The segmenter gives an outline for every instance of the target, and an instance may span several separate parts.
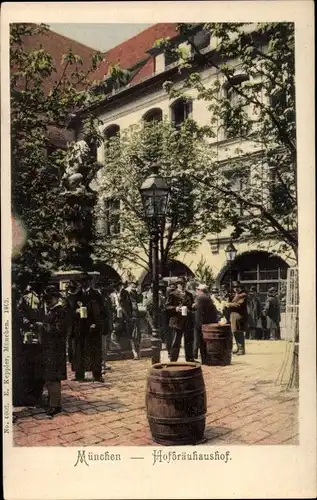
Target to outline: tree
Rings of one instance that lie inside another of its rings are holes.
[[[187,119],[178,130],[166,120],[162,122],[152,122],[133,126],[110,139],[105,146],[105,168],[100,171],[98,180],[100,199],[100,204],[95,216],[100,217],[99,238],[95,247],[95,258],[122,265],[127,261],[148,270],[149,254],[149,233],[144,217],[139,189],[145,178],[149,175],[154,164],[159,166],[159,173],[165,178],[171,190],[167,212],[160,240],[161,273],[168,261],[178,256],[180,252],[191,253],[197,249],[206,230],[206,221],[208,217],[208,228],[217,223],[216,218],[205,209],[206,205],[204,190],[196,188],[189,176],[183,173],[196,168],[199,145],[202,145],[202,136],[193,120]]]
[[[213,286],[214,286],[215,282],[215,277],[214,275],[212,266],[208,265],[206,259],[202,256],[200,260],[197,265],[195,272],[195,277],[202,283],[207,285],[210,291]]]
[[[30,37],[40,37],[47,32],[47,26],[17,23],[10,26],[11,105],[11,158],[12,180],[12,213],[22,220],[27,232],[27,239],[22,251],[13,261],[13,280],[18,288],[22,291],[29,282],[46,280],[54,269],[58,269],[62,250],[67,254],[68,250],[64,235],[67,230],[64,215],[69,207],[67,201],[61,195],[64,188],[61,181],[65,172],[67,152],[65,148],[55,147],[50,141],[48,130],[53,125],[64,134],[67,129],[71,113],[97,98],[88,90],[91,85],[91,77],[101,60],[100,54],[93,54],[90,68],[86,71],[82,71],[82,59],[70,50],[62,59],[62,70],[60,78],[53,84],[56,69],[52,56],[42,48],[34,49],[30,43],[26,43]],[[43,84],[52,80],[51,89],[47,93]],[[95,145],[100,140],[97,133],[90,145]],[[92,128],[92,124],[87,116],[87,128]],[[94,137],[90,129],[89,136]]]
[[[211,139],[209,148],[202,150],[199,168],[183,171],[191,180],[207,189],[213,204],[217,203],[219,218],[233,228],[232,236],[238,239],[245,237],[259,243],[266,238],[278,244],[277,253],[284,253],[297,260],[298,237],[297,222],[296,146],[295,95],[294,44],[294,23],[259,23],[246,25],[235,23],[209,23],[204,24],[178,24],[178,30],[183,41],[187,42],[189,48],[175,48],[168,39],[157,40],[156,47],[177,53],[180,61],[179,68],[180,75],[165,83],[165,87],[172,98],[185,95],[189,90],[194,91],[196,99],[205,101],[210,113],[210,125],[204,128],[211,138],[237,140],[237,147],[225,163],[220,161]],[[209,35],[215,49],[203,54],[196,42],[198,33],[202,30]],[[202,70],[207,70],[213,74],[213,80],[202,80]],[[248,144],[248,152],[243,146]]]

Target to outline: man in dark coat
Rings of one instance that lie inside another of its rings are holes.
[[[91,287],[91,280],[88,275],[83,279],[82,288],[77,297],[77,306],[76,311],[78,326],[75,332],[75,336],[73,344],[72,369],[75,373],[75,379],[83,381],[85,377],[85,372],[91,371],[95,380],[103,383],[102,372],[102,336],[105,332],[106,321],[103,300],[101,294],[96,290]]]
[[[132,303],[129,293],[126,288],[125,284],[119,282],[114,285],[114,291],[111,297],[112,299],[114,315],[113,319],[114,327],[114,334],[117,340],[121,337],[129,338],[130,334],[132,314],[133,310]]]
[[[49,402],[49,407],[47,411],[47,415],[52,417],[61,411],[61,380],[67,379],[66,364],[66,310],[61,300],[60,293],[50,288],[44,293],[45,306],[45,312],[43,318],[43,326],[42,343],[44,367],[44,378],[48,392]]]
[[[266,303],[264,309],[264,313],[266,317],[266,325],[269,335],[270,340],[277,340],[278,336],[278,330],[280,322],[280,304],[278,299],[276,296],[276,291],[274,287],[273,287],[268,290],[268,295]]]
[[[198,349],[200,352],[202,364],[206,363],[205,362],[206,356],[206,346],[203,339],[202,329],[202,325],[216,323],[218,319],[217,310],[209,294],[209,291],[207,285],[201,284],[196,288],[196,299],[193,308],[195,311],[194,341],[194,358],[197,359],[198,357]]]
[[[141,338],[140,319],[140,315],[138,305],[141,302],[142,298],[141,294],[138,291],[136,282],[131,282],[126,290],[129,295],[131,303],[131,307],[129,309],[130,314],[127,320],[127,327],[129,332],[129,336],[131,343],[131,347],[133,355],[133,359],[136,360],[140,359]]]
[[[78,315],[76,312],[78,306],[77,302],[80,300],[81,288],[80,283],[72,280],[67,284],[66,290],[67,308],[68,315],[67,320],[67,343],[68,361],[72,364],[73,354],[73,348],[75,339],[79,333],[77,331],[79,327]]]
[[[237,354],[241,355],[245,355],[245,339],[244,334],[246,326],[247,318],[247,294],[239,282],[234,282],[233,285],[234,295],[230,302],[227,302],[226,305],[230,312],[230,320],[232,333],[234,336],[238,349]]]
[[[103,286],[100,291],[102,296],[103,304],[105,315],[105,320],[104,329],[102,337],[102,341],[103,347],[102,345],[103,357],[103,372],[110,370],[112,368],[106,365],[107,354],[109,350],[110,342],[111,338],[111,334],[113,330],[113,308],[111,299],[110,295],[112,292],[112,288],[109,286]]]
[[[257,334],[261,330],[262,326],[261,321],[262,311],[261,302],[257,293],[256,286],[251,286],[248,294],[247,303],[248,320],[247,325],[248,335],[250,340],[255,339],[262,336]]]
[[[219,298],[223,305],[222,309],[223,315],[226,319],[229,324],[230,322],[230,312],[228,308],[225,304],[226,304],[230,298],[231,295],[228,287],[225,283],[221,285],[220,288]]]
[[[169,294],[166,304],[166,310],[170,311],[171,315],[169,321],[169,325],[173,332],[170,359],[170,361],[174,362],[178,360],[182,337],[184,334],[185,352],[185,357],[187,362],[194,361],[193,350],[193,313],[192,308],[194,300],[192,294],[185,289],[186,285],[186,280],[181,278],[177,280],[177,289]]]

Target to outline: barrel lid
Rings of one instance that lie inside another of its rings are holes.
[[[197,362],[168,362],[166,363],[157,363],[153,365],[150,370],[151,374],[162,376],[176,376],[180,374],[188,374],[189,375],[194,371],[192,370],[201,371],[201,364]]]

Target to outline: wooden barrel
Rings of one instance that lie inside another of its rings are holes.
[[[222,366],[231,364],[232,354],[232,337],[231,328],[229,324],[221,325],[216,323],[214,324],[208,324],[202,325],[203,338],[206,345],[206,358],[205,363],[208,365],[214,366],[218,365]]]
[[[202,441],[204,436],[207,402],[205,386],[200,363],[172,363],[155,363],[150,370],[147,383],[146,400],[147,416],[153,440],[159,444],[168,445],[181,445],[196,444]]]
[[[44,385],[43,364],[43,354],[41,344],[23,344],[19,353],[19,354],[14,361],[13,368],[13,406],[33,406],[39,403],[41,400]]]

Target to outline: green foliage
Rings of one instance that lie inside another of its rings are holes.
[[[181,252],[192,253],[197,249],[206,231],[206,222],[208,218],[208,229],[211,228],[216,215],[205,210],[204,190],[197,190],[188,173],[197,167],[199,148],[203,146],[203,139],[197,125],[188,118],[178,131],[168,121],[147,123],[130,127],[108,141],[105,152],[105,168],[100,171],[98,181],[101,196],[107,199],[120,200],[120,233],[105,237],[103,228],[99,231],[100,236],[96,250],[96,258],[120,264],[127,260],[134,264],[148,269],[148,246],[149,236],[148,229],[143,217],[143,209],[139,189],[145,179],[151,173],[153,164],[158,164],[160,175],[164,177],[170,188],[170,197],[160,245],[162,267],[169,260],[177,257]],[[99,214],[102,220],[103,208],[101,200],[99,208]]]
[[[195,99],[205,101],[210,113],[209,127],[204,126],[204,133],[215,141],[227,139],[229,148],[230,144],[236,142],[236,151],[232,150],[226,164],[220,162],[217,149],[211,143],[209,148],[201,148],[201,160],[198,168],[188,169],[185,174],[194,182],[208,191],[212,209],[216,209],[222,222],[233,228],[234,234],[243,235],[258,243],[266,236],[275,240],[280,246],[280,251],[287,252],[297,259],[298,236],[297,231],[296,143],[295,94],[294,23],[256,23],[252,26],[235,23],[208,23],[199,25],[210,34],[211,40],[217,44],[216,52],[202,53],[194,46],[193,35],[198,25],[180,23],[178,29],[191,47],[195,56],[188,59],[181,86],[178,79],[166,81],[164,87],[172,98],[183,96],[190,90],[195,93]],[[214,79],[201,80],[202,73],[196,67],[213,69]],[[248,151],[242,146],[247,142]],[[237,189],[237,179],[241,181]]]
[[[211,289],[213,285],[214,287],[215,281],[215,277],[213,271],[212,266],[208,265],[205,258],[202,256],[200,260],[197,265],[195,272],[195,278],[199,280],[201,284],[202,283],[207,285],[209,289]]]
[[[67,128],[71,112],[84,106],[87,101],[87,94],[85,90],[89,88],[90,73],[101,61],[100,53],[92,56],[92,68],[84,72],[81,70],[82,60],[70,50],[62,59],[63,68],[60,79],[53,84],[49,92],[45,92],[43,82],[55,80],[56,69],[51,55],[42,48],[35,50],[29,48],[33,44],[25,44],[29,37],[40,36],[46,33],[48,27],[20,23],[10,24],[11,106],[11,159],[12,181],[12,212],[22,220],[27,230],[28,238],[22,252],[13,262],[13,281],[20,290],[32,281],[45,281],[54,269],[58,269],[62,252],[66,252],[64,233],[66,229],[64,215],[68,208],[67,203],[61,195],[62,188],[61,183],[66,163],[66,151],[51,144],[47,133],[49,125],[57,125],[63,132]]]

